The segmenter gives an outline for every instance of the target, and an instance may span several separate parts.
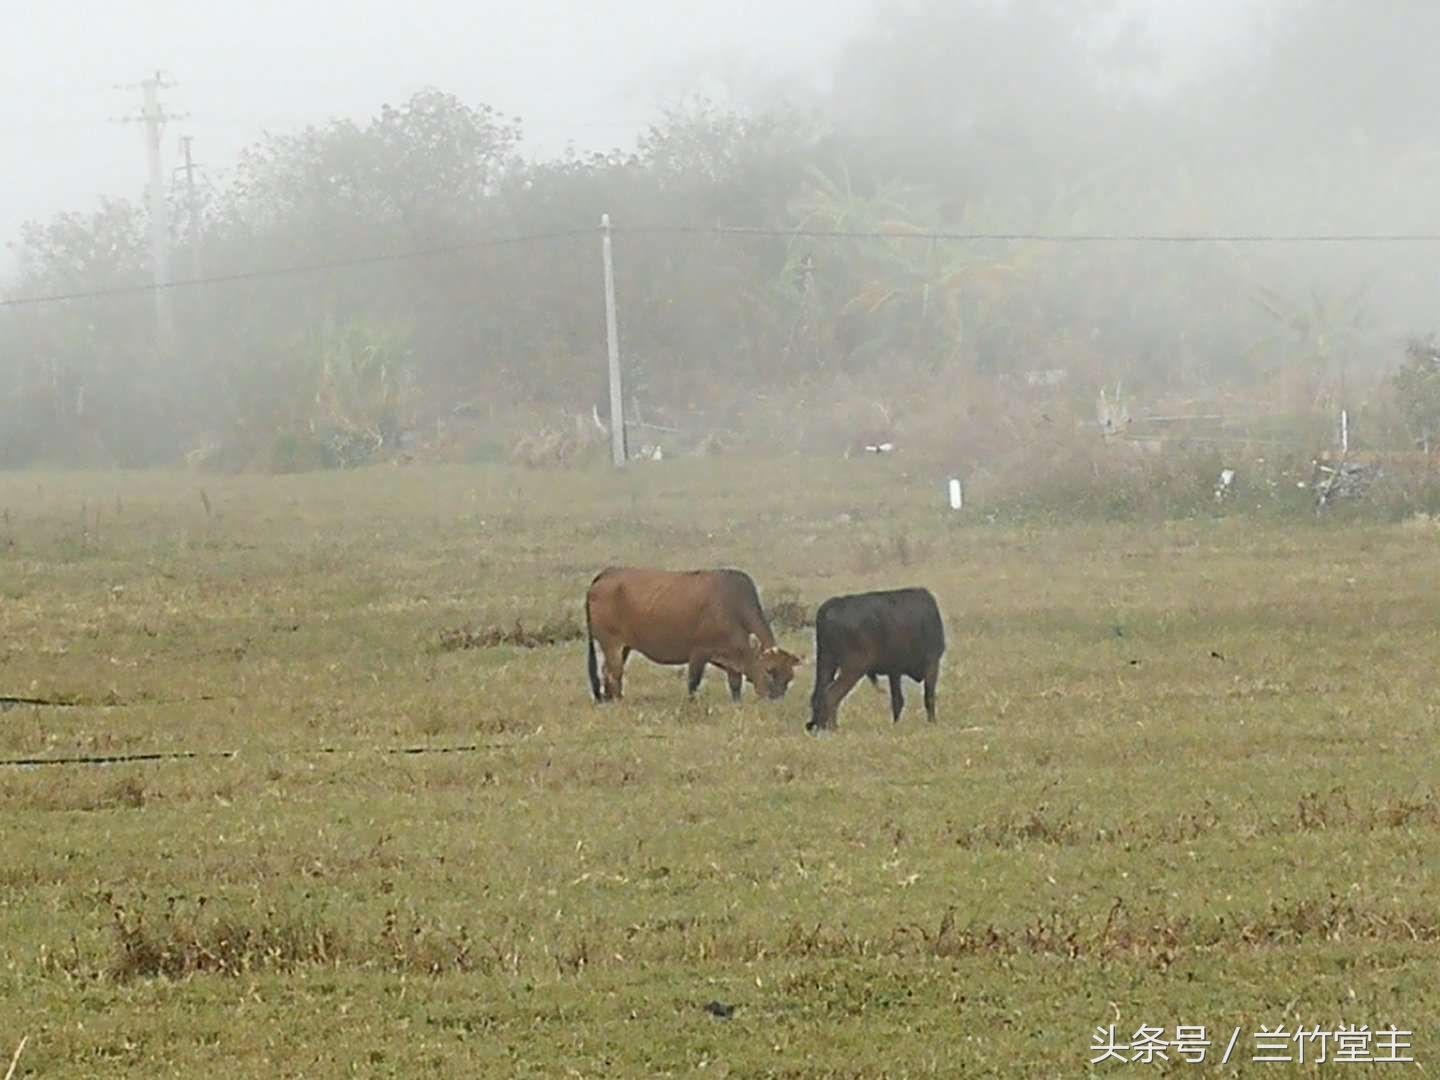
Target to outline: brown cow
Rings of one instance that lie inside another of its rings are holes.
[[[688,693],[693,698],[708,663],[726,671],[732,700],[739,700],[744,679],[748,678],[762,697],[776,699],[784,695],[802,658],[779,648],[764,615],[753,579],[743,572],[730,569],[683,571],[611,567],[594,577],[586,596],[587,662],[591,691],[597,702],[622,699],[623,667],[633,649],[660,665],[688,664]],[[597,668],[596,641],[605,657],[603,686]]]

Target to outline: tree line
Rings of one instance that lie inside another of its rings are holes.
[[[1427,332],[1436,299],[1429,246],[1399,243],[1166,244],[936,239],[936,234],[1426,234],[1440,218],[1440,134],[1430,122],[1440,101],[1421,54],[1440,17],[1430,6],[1297,0],[1231,59],[1158,89],[1145,35],[1104,0],[883,4],[834,64],[830,89],[804,97],[697,100],[662,113],[632,149],[539,158],[522,154],[523,121],[430,87],[360,123],[340,120],[261,138],[244,152],[228,184],[171,206],[176,276],[213,282],[173,289],[174,336],[157,339],[152,297],[142,291],[11,306],[0,312],[0,463],[171,464],[205,446],[231,467],[364,462],[466,415],[475,431],[474,457],[534,424],[606,414],[604,317],[597,221],[612,216],[627,394],[642,415],[760,438],[847,396],[936,407],[923,388],[938,379],[975,408],[1031,372],[1064,372],[1060,393],[1081,402],[1116,382],[1152,396],[1231,392],[1307,414],[1364,391],[1403,356],[1403,338]],[[138,201],[115,199],[25,226],[14,242],[19,267],[5,300],[104,292],[149,282],[145,208]]]

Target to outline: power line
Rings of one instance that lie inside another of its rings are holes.
[[[787,229],[749,226],[709,226],[656,225],[615,227],[615,233],[648,234],[694,234],[863,240],[872,239],[977,242],[987,241],[1065,243],[1269,243],[1379,243],[1440,241],[1440,233],[1388,234],[1221,234],[1093,233],[983,232],[964,232],[909,230],[855,230],[800,228]]]
[[[1027,242],[1069,244],[1104,243],[1181,244],[1291,244],[1440,243],[1440,233],[1388,234],[1227,234],[1086,233],[898,231],[730,226],[645,225],[613,227],[614,235],[706,235],[736,237],[805,238],[857,240],[919,240],[943,242]],[[596,234],[600,230],[592,226],[527,234],[365,256],[140,285],[0,300],[0,309],[76,300],[94,299],[179,288],[262,279],[430,257],[503,246]]]
[[[418,249],[274,268],[266,268],[205,277],[196,277],[166,282],[161,285],[148,284],[28,297],[17,297],[0,300],[0,309],[77,300],[95,299],[151,292],[157,289],[170,289],[262,279],[430,257],[597,233],[597,227],[585,227],[496,238]]]

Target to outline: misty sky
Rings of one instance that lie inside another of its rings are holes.
[[[87,210],[101,194],[140,197],[146,176],[141,126],[110,123],[109,118],[138,112],[140,91],[115,89],[160,68],[180,85],[164,94],[169,108],[191,114],[165,132],[166,167],[177,165],[177,138],[188,133],[211,182],[221,186],[238,149],[268,130],[286,131],[339,115],[362,120],[427,84],[522,117],[533,149],[558,152],[568,140],[583,148],[627,145],[664,95],[680,92],[700,73],[731,70],[745,78],[778,73],[810,83],[822,76],[828,59],[869,13],[872,0],[621,0],[601,6],[586,0],[409,0],[256,0],[244,5],[172,0],[78,2],[30,5],[9,13],[0,48],[0,159],[6,163],[0,238],[12,240],[21,222],[66,210]],[[1264,6],[1263,0],[1132,0],[1144,11],[1167,57],[1182,66],[1204,61],[1242,27],[1236,13]]]

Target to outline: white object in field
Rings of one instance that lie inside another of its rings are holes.
[[[1230,493],[1232,484],[1235,477],[1235,470],[1226,468],[1221,471],[1215,491],[1215,497],[1217,501],[1223,499]]]
[[[1348,452],[1348,410],[1341,409],[1341,426],[1340,430],[1341,440],[1341,448],[1342,452]]]
[[[866,452],[879,454],[892,452],[894,448],[893,443],[887,442],[877,444],[868,444],[864,446]]]
[[[1132,421],[1127,404],[1123,398],[1121,384],[1117,382],[1114,398],[1109,398],[1104,388],[1101,389],[1097,403],[1097,419],[1103,436],[1107,438],[1129,428]]]
[[[1068,369],[1062,368],[1038,369],[1025,372],[1024,377],[1026,385],[1030,387],[1046,387],[1058,385],[1068,377]]]
[[[949,502],[952,509],[957,511],[962,508],[963,498],[961,483],[958,478],[951,478],[949,481]]]

